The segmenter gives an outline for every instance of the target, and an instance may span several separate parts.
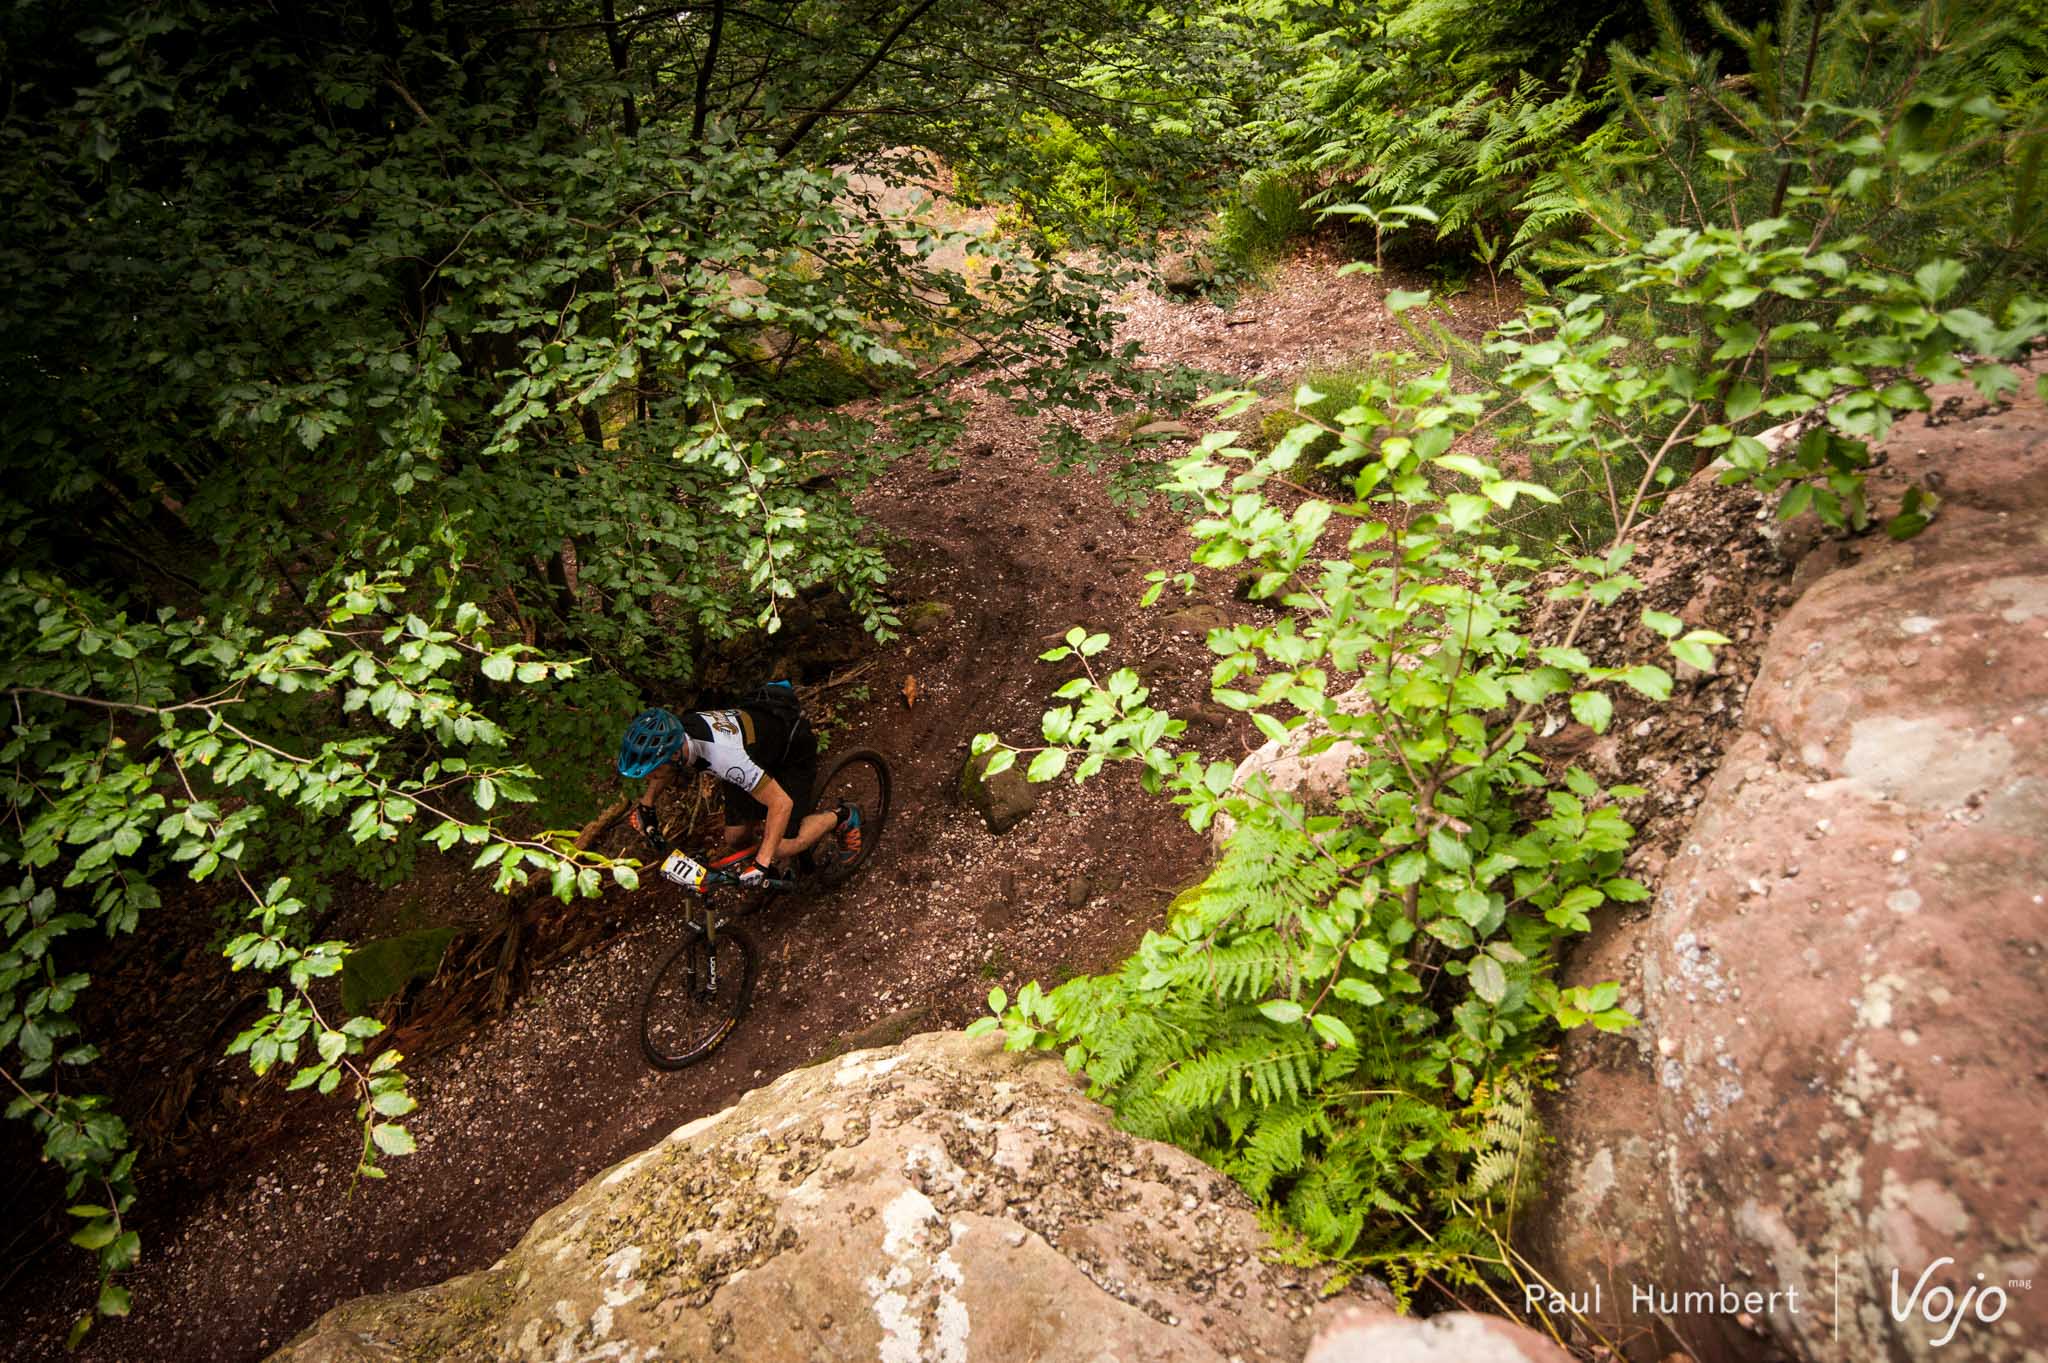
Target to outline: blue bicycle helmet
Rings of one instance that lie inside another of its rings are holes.
[[[650,708],[637,715],[626,732],[618,755],[618,768],[622,776],[629,778],[643,777],[667,761],[684,747],[685,735],[681,721],[666,709]]]

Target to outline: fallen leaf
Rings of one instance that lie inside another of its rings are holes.
[[[908,675],[905,679],[902,690],[902,696],[907,709],[915,706],[919,693],[919,688],[915,675]]]

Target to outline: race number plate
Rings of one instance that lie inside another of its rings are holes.
[[[681,851],[673,851],[666,857],[660,869],[663,876],[675,883],[689,889],[696,889],[702,886],[707,875],[706,868]]]

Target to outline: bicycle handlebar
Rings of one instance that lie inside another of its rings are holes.
[[[744,885],[740,877],[728,871],[707,869],[706,879],[700,889],[726,888]],[[794,878],[782,879],[765,877],[758,883],[758,887],[777,890],[790,890],[797,887],[798,882]]]
[[[663,877],[679,887],[700,894],[712,890],[739,887],[748,887],[738,874],[726,869],[711,867],[698,863],[704,872],[702,878],[694,885],[679,877],[670,876],[664,868],[657,868]],[[780,891],[790,891],[799,888],[799,882],[795,878],[765,877],[757,883],[757,887]]]

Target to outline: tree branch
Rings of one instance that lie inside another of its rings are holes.
[[[801,143],[820,119],[851,96],[883,60],[912,24],[932,8],[937,0],[922,0],[899,20],[859,69],[820,106],[809,113],[778,144],[775,150],[776,159],[785,158]]]
[[[725,10],[725,0],[715,0],[706,47],[698,72],[693,99],[694,105],[691,136],[693,142],[701,142],[707,121],[710,107],[710,86],[720,46]]]
[[[617,18],[615,0],[601,0],[601,12],[608,55],[615,75],[624,87],[622,118],[623,130],[629,139],[637,138],[640,128],[637,106],[629,83],[630,53],[628,37],[621,29]]]

